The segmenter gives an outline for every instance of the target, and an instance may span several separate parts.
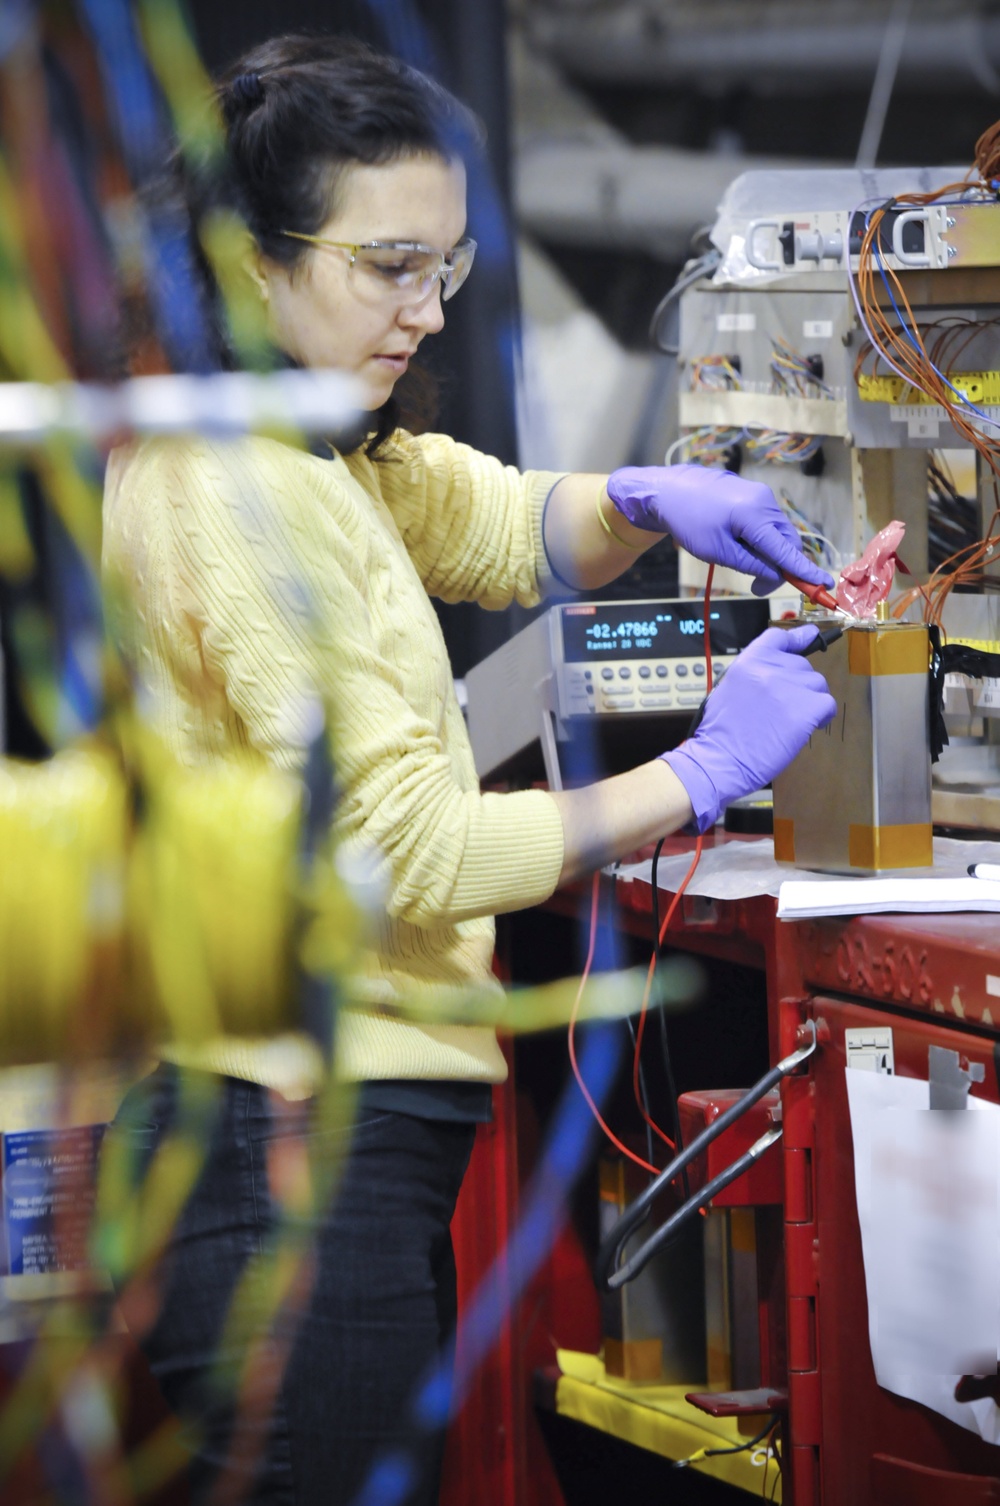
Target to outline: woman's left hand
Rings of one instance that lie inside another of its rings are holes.
[[[803,656],[816,643],[817,628],[811,624],[799,628],[768,628],[732,661],[724,678],[704,703],[704,714],[694,733],[681,746],[659,756],[671,767],[687,791],[698,831],[703,832],[718,820],[728,804],[769,784],[801,750],[815,731],[830,724],[838,710],[824,677]]]
[[[653,532],[670,533],[677,543],[702,560],[754,575],[753,594],[764,596],[780,584],[779,569],[812,583],[832,588],[834,579],[808,559],[800,547],[798,534],[766,485],[714,468],[691,464],[681,464],[669,467],[626,467],[613,472],[608,481],[607,492],[616,509],[635,527]]]

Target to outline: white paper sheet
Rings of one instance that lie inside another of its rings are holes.
[[[833,878],[827,874],[775,862],[772,838],[728,843],[705,849],[687,894],[729,900],[768,894],[778,897],[784,883],[793,882],[811,886],[822,886],[837,883],[855,887],[872,881],[862,877]],[[897,878],[966,879],[969,863],[1000,861],[1000,843],[987,841],[965,841],[948,838],[935,838],[933,844],[933,867],[897,871],[873,882]],[[690,853],[661,858],[658,868],[658,887],[675,892],[691,863]],[[617,867],[613,870],[620,879],[651,882],[651,861]],[[849,908],[835,913],[862,913],[859,889]]]
[[[854,1152],[855,1178],[867,1293],[871,1351],[878,1384],[894,1393],[918,1401],[996,1445],[1000,1443],[1000,1408],[990,1397],[962,1404],[954,1399],[955,1384],[963,1374],[995,1374],[1000,1350],[1000,1214],[997,1207],[1000,1176],[1000,1107],[970,1096],[967,1111],[930,1111],[928,1082],[873,1072],[846,1069]]]
[[[962,876],[958,877],[915,878],[883,877],[829,879],[820,884],[786,880],[780,887],[777,913],[779,919],[792,920],[808,917],[870,913],[926,913],[1000,911],[1000,882]]]

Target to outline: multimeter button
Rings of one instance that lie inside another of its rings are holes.
[[[672,701],[670,697],[661,695],[657,696],[640,696],[640,704],[645,707],[656,708],[658,709],[671,707]]]
[[[643,665],[639,667],[638,674],[640,678],[645,680],[650,678],[651,674],[651,671],[648,665]]]
[[[667,677],[669,673],[669,667],[666,665],[661,663],[656,666],[656,673],[657,677],[662,679]]]
[[[675,674],[680,677],[686,677],[689,673],[687,664],[682,663],[675,666]]]
[[[594,686],[592,683],[588,683],[585,688],[586,690],[586,694],[593,697],[594,691]]]
[[[606,698],[610,697],[615,699],[623,697],[631,697],[634,693],[632,686],[614,686],[612,687],[602,687],[602,695]]]
[[[693,672],[696,677],[703,677],[706,673],[706,668],[704,663],[695,663],[693,667]]]
[[[704,698],[700,693],[681,694],[678,699],[680,705],[685,706],[697,705],[701,703]]]
[[[624,666],[618,670],[619,678],[627,680],[631,678],[631,668]]]
[[[584,670],[584,679],[589,682],[592,678],[592,672],[589,670]]]
[[[602,668],[601,672],[603,680],[611,680],[614,676],[614,671],[609,665]]]
[[[636,703],[634,697],[626,699],[617,700],[607,705],[604,709],[615,712],[629,710],[634,708]]]

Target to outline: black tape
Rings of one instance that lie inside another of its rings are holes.
[[[947,674],[961,674],[974,679],[1000,678],[1000,654],[980,650],[961,643],[942,643],[940,629],[933,625],[929,627],[931,650],[930,673],[929,724],[931,761],[936,762],[949,740],[944,718],[944,682]]]
[[[949,739],[944,716],[944,679],[946,671],[942,651],[940,628],[932,624],[929,628],[930,654],[928,711],[929,723],[928,727],[931,762],[937,762]]]
[[[973,678],[1000,678],[1000,653],[992,653],[959,643],[943,644],[940,650],[945,674],[958,673]]]

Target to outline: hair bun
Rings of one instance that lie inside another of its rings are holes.
[[[264,97],[264,89],[260,74],[256,71],[249,71],[240,74],[232,82],[230,87],[233,100],[251,110],[261,103]]]

